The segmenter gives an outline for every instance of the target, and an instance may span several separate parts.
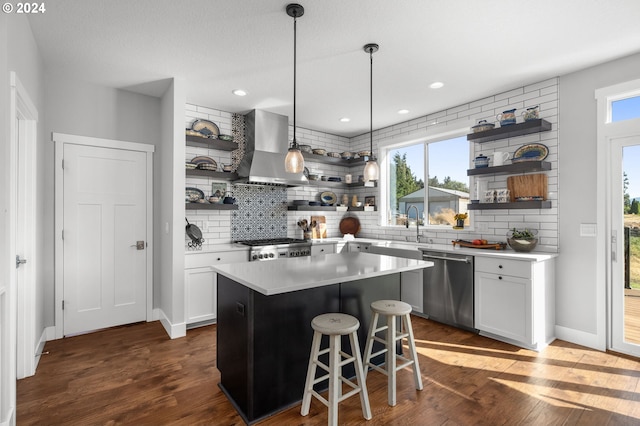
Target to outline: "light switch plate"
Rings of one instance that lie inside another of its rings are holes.
[[[596,224],[588,224],[582,223],[584,224],[580,224],[580,236],[583,237],[595,237],[596,235]]]

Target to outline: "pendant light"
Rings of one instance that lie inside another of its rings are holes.
[[[304,159],[297,143],[296,138],[296,32],[297,18],[304,14],[304,8],[298,4],[288,4],[286,7],[286,11],[288,15],[294,18],[294,65],[293,116],[293,138],[291,146],[288,150],[285,160],[285,170],[289,173],[299,173],[303,172],[304,166]]]
[[[374,43],[364,45],[364,51],[370,54],[370,155],[364,169],[364,178],[365,182],[376,181],[379,179],[379,167],[375,159],[373,152],[373,79],[373,53],[379,51],[379,45]]]

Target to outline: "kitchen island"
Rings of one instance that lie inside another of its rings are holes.
[[[297,403],[302,399],[307,365],[313,334],[310,321],[317,315],[329,312],[342,312],[355,316],[361,322],[358,334],[361,352],[371,318],[370,303],[380,299],[400,299],[400,273],[433,266],[432,262],[367,253],[355,252],[257,262],[217,265],[212,267],[218,274],[217,366],[221,374],[220,386],[247,423],[252,423]],[[351,377],[352,371],[345,370],[344,374]],[[382,362],[381,357],[373,362]]]

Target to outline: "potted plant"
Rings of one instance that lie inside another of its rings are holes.
[[[510,247],[514,250],[520,252],[529,252],[533,250],[536,246],[538,242],[537,234],[538,230],[528,229],[521,229],[513,228],[507,232],[507,242]]]
[[[453,226],[453,229],[463,229],[464,227],[464,223],[468,216],[468,214],[466,213],[457,213],[459,214],[455,214],[454,218],[456,221],[456,225]]]

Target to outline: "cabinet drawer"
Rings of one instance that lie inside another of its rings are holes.
[[[518,277],[529,279],[531,278],[531,261],[516,260],[501,258],[476,256],[475,261],[475,271],[503,275]]]
[[[196,253],[185,255],[185,268],[187,269],[192,268],[205,267],[213,265],[230,263],[247,262],[249,261],[248,251],[242,250],[235,250],[237,251],[218,252]]]
[[[315,256],[318,255],[335,253],[336,251],[336,245],[334,244],[314,244],[311,248],[311,256]]]

